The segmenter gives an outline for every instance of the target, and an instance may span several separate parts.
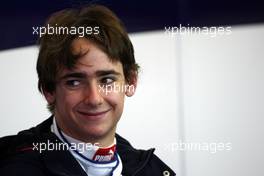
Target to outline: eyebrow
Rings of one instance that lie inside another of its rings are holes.
[[[96,71],[96,75],[98,76],[113,75],[117,75],[118,76],[122,74],[114,70],[98,70],[100,71]]]
[[[68,73],[64,75],[61,77],[60,78],[60,79],[73,78],[86,78],[87,76],[88,75],[84,72],[71,72],[73,73]],[[95,75],[101,77],[101,76],[110,75],[116,75],[118,76],[122,74],[114,70],[99,70],[95,72]]]
[[[68,78],[85,78],[86,76],[86,74],[82,72],[74,72],[72,73],[68,73],[64,75],[61,77],[60,76],[60,80]]]

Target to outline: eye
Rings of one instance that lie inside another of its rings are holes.
[[[77,80],[67,80],[65,84],[70,87],[76,87],[80,85],[81,83],[81,81]]]
[[[102,84],[107,85],[111,84],[116,81],[116,78],[112,77],[105,77],[101,79],[100,82]]]

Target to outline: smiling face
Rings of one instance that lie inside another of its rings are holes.
[[[55,102],[55,110],[54,115],[59,126],[63,132],[70,136],[85,142],[100,143],[102,147],[109,145],[113,142],[117,124],[123,112],[124,101],[125,95],[130,96],[134,94],[135,89],[117,89],[114,91],[110,91],[109,88],[118,87],[127,87],[121,62],[117,61],[114,62],[110,60],[108,56],[93,43],[84,38],[77,38],[72,43],[72,50],[73,54],[81,53],[82,56],[79,58],[74,68],[70,70],[65,68],[57,74],[57,82],[55,91],[51,93],[45,92],[44,94],[49,104]],[[136,87],[136,76],[130,84],[130,86]],[[106,92],[106,87],[108,91]]]

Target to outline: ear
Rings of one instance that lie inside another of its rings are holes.
[[[138,78],[136,73],[132,74],[130,81],[126,84],[126,87],[125,92],[126,96],[130,97],[133,96],[136,90],[137,84],[137,79],[138,81],[137,77]]]
[[[52,91],[52,93],[45,91],[43,93],[45,97],[46,101],[47,99],[48,104],[50,104],[54,103],[55,99],[54,93]]]

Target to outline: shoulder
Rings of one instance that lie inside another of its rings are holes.
[[[157,155],[153,154],[148,166],[150,168],[151,172],[158,173],[160,173],[155,175],[174,176],[177,174],[173,171],[173,170],[160,159]]]
[[[36,131],[36,127],[30,129],[19,132],[17,135],[7,136],[0,138],[0,170],[1,176],[13,176],[17,175],[24,176],[37,175],[41,176],[44,175],[45,169],[44,169],[40,159],[39,152],[35,150],[34,149],[34,142],[41,140],[41,139],[37,133]]]
[[[0,141],[1,154],[0,155],[0,170],[1,176],[13,176],[18,175],[23,176],[38,175],[42,176],[44,172],[44,168],[43,168],[39,159],[39,156],[37,152],[32,150],[32,146],[27,144],[28,143],[24,142],[19,143],[20,140],[18,136],[8,136],[10,137],[1,138]]]
[[[117,134],[116,136],[117,142],[117,151],[121,158],[123,166],[123,170],[122,174],[125,175],[134,175],[134,174],[138,176],[154,176],[159,175],[172,176],[176,175],[173,170],[162,161],[158,156],[154,154],[155,149],[144,150],[140,149],[136,149],[125,139]]]
[[[1,160],[8,157],[30,150],[33,146],[33,144],[42,140],[44,135],[48,134],[49,136],[50,134],[50,127],[52,122],[52,118],[50,118],[35,127],[33,127],[29,129],[21,131],[19,133],[15,135],[7,136],[0,138],[0,158]]]

